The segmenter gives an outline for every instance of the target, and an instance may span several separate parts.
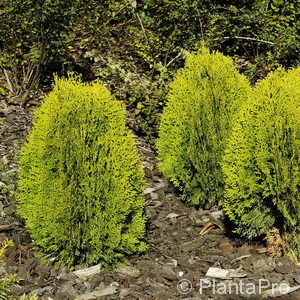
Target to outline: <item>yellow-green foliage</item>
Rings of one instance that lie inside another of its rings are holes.
[[[9,274],[11,275],[1,275],[0,278],[0,300],[11,300],[16,299],[16,298],[12,296],[11,289],[14,285],[15,287],[19,281],[19,280],[18,276],[14,274]],[[0,242],[0,265],[4,264],[3,263],[3,257],[8,247],[14,246],[14,244],[12,240],[6,240]],[[21,300],[38,300],[38,296],[28,296],[24,295],[19,298]]]
[[[158,149],[160,170],[182,191],[184,200],[192,204],[208,207],[218,203],[223,196],[223,178],[220,165],[226,140],[230,133],[232,121],[236,112],[248,98],[251,90],[249,84],[245,78],[236,71],[232,59],[217,52],[210,53],[206,48],[202,47],[198,52],[190,55],[187,60],[184,68],[180,70],[171,85],[167,104],[162,119],[159,134]]]
[[[39,300],[39,298],[35,295],[32,296],[28,295],[22,295],[19,300]]]
[[[123,260],[128,255],[145,249],[145,244],[140,240],[144,237],[145,223],[143,215],[144,200],[143,195],[143,174],[140,161],[133,137],[125,125],[125,112],[120,102],[113,100],[108,90],[99,83],[89,84],[82,84],[75,78],[68,79],[57,79],[54,89],[45,99],[40,109],[36,111],[33,128],[26,144],[21,151],[20,162],[19,187],[17,198],[19,214],[24,218],[34,240],[46,252],[58,254],[62,260],[69,264],[77,262],[113,264]]]
[[[4,256],[6,251],[8,247],[14,246],[14,244],[12,240],[5,240],[0,242],[0,264],[4,263],[3,262],[3,256]]]
[[[271,74],[257,85],[253,101],[242,111],[239,119],[235,125],[229,141],[223,163],[223,170],[225,175],[226,189],[226,199],[223,204],[225,211],[237,226],[237,231],[242,235],[251,238],[266,234],[274,226],[287,233],[286,237],[292,250],[299,256],[300,252],[299,226],[300,214],[300,76],[300,68],[287,72],[281,69]]]
[[[12,299],[10,288],[14,286],[18,283],[19,279],[16,275],[1,275],[0,278],[0,300],[5,300]],[[3,256],[4,256],[7,249],[9,247],[14,245],[12,241],[10,240],[8,241],[4,241],[0,242],[0,265],[3,264]]]

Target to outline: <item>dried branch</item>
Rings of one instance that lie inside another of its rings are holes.
[[[260,42],[272,45],[276,44],[275,43],[270,41],[258,39],[250,37],[236,36],[231,36],[233,37],[226,36],[228,37],[223,37],[214,39],[213,41],[221,40],[221,39],[225,40],[232,39],[239,39],[248,40]]]

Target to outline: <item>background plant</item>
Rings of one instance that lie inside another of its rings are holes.
[[[8,81],[28,92],[39,80],[39,76],[33,76],[40,61],[44,57],[41,64],[43,72],[41,82],[48,84],[52,79],[53,71],[65,76],[67,70],[73,70],[83,75],[84,80],[103,79],[111,79],[108,84],[119,100],[126,101],[131,118],[132,128],[145,137],[153,141],[157,136],[157,130],[162,109],[165,103],[165,91],[177,68],[183,66],[187,53],[197,50],[202,39],[210,49],[219,51],[234,58],[241,72],[248,76],[253,83],[262,78],[270,71],[280,65],[291,67],[299,64],[299,56],[300,0],[262,0],[241,1],[231,0],[223,1],[215,0],[211,1],[181,0],[176,1],[164,0],[158,1],[154,0],[88,1],[77,0],[72,3],[58,0],[49,2],[20,1],[2,0],[0,26],[0,44],[2,65],[10,75]],[[115,74],[112,65],[120,65],[130,79],[124,84],[124,74]],[[47,46],[44,52],[42,44]],[[46,53],[45,58],[40,52]],[[10,91],[16,90],[11,86]],[[23,94],[19,91],[14,94]]]
[[[18,210],[21,216],[25,218],[27,227],[36,243],[46,252],[59,255],[60,259],[70,265],[76,262],[84,262],[89,264],[100,262],[106,265],[116,264],[124,260],[127,255],[144,250],[146,245],[141,241],[145,230],[145,221],[143,217],[143,175],[141,165],[132,135],[125,126],[124,110],[120,102],[113,100],[108,90],[98,83],[83,85],[75,78],[57,80],[53,91],[47,96],[40,109],[36,111],[34,126],[27,143],[21,152],[18,200]]]
[[[27,0],[2,0],[0,3],[0,67],[4,74],[7,82],[7,87],[12,95],[20,97],[21,101],[26,99],[30,90],[34,88],[38,85],[42,70],[49,61],[54,56],[58,57],[59,51],[63,50],[64,42],[67,38],[72,19],[76,11],[76,1],[66,1],[56,0],[52,1],[46,0],[39,1]]]
[[[208,47],[234,57],[240,71],[249,77],[252,83],[265,76],[270,71],[280,65],[287,67],[296,66],[299,62],[299,25],[300,1],[272,1],[268,0],[260,1],[237,1],[233,0],[223,1],[202,1],[190,0],[168,1],[143,0],[139,1],[123,0],[121,1],[104,1],[100,4],[96,1],[90,1],[85,5],[81,5],[84,12],[84,22],[80,22],[72,48],[72,52],[79,48],[81,53],[75,61],[87,60],[85,65],[92,65],[92,74],[101,79],[105,79],[109,86],[120,100],[125,100],[134,123],[132,127],[140,134],[153,140],[157,135],[157,130],[162,109],[165,103],[165,93],[159,93],[158,90],[167,90],[167,86],[178,68],[183,66],[187,54],[199,48],[199,41],[203,40]],[[125,73],[116,74],[111,65],[119,65]]]

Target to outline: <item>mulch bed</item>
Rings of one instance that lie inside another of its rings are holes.
[[[17,154],[29,130],[33,111],[36,106],[32,105],[26,108],[11,104],[7,106],[3,97],[0,101],[0,213],[0,239],[12,239],[16,245],[8,249],[4,266],[0,267],[0,274],[17,273],[21,279],[18,287],[13,288],[13,292],[16,297],[25,293],[36,294],[42,299],[79,299],[230,299],[260,299],[268,289],[266,285],[284,284],[293,287],[300,284],[300,268],[286,257],[272,257],[266,254],[266,249],[262,243],[251,243],[233,236],[224,223],[223,213],[217,208],[210,210],[198,210],[182,203],[173,187],[157,170],[155,153],[142,138],[136,138],[142,159],[148,186],[144,192],[147,202],[145,213],[148,219],[146,238],[149,248],[146,252],[130,258],[128,266],[113,271],[101,270],[86,278],[80,278],[61,265],[59,269],[55,268],[55,260],[51,259],[45,264],[40,264],[39,253],[25,229],[23,222],[15,213],[14,194],[16,186]],[[209,277],[205,274],[212,267],[228,270],[234,268],[243,278],[220,279]],[[276,299],[300,299],[300,292],[296,291]],[[251,285],[255,286],[255,291],[250,292]],[[75,270],[81,270],[83,266],[76,266]]]

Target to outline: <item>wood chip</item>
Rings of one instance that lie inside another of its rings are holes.
[[[6,231],[11,230],[14,228],[10,225],[0,225],[0,232],[2,231]]]

